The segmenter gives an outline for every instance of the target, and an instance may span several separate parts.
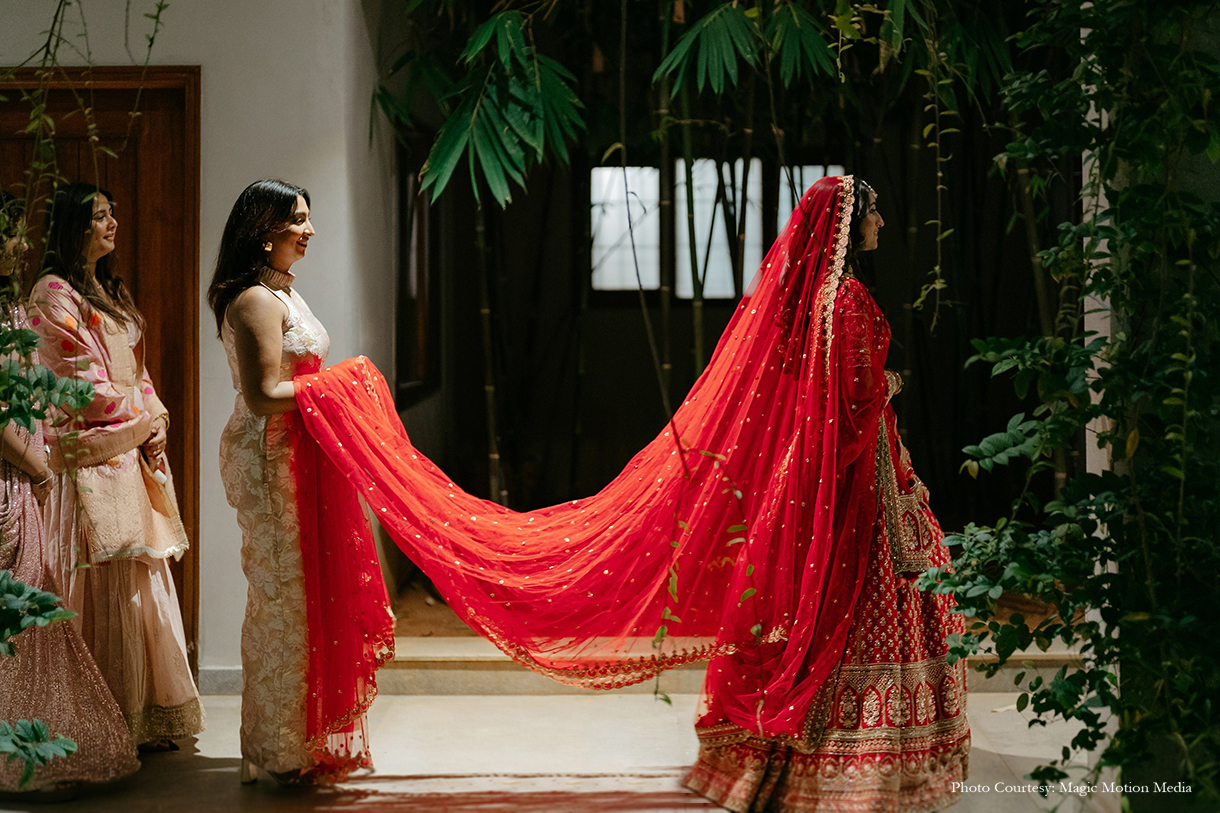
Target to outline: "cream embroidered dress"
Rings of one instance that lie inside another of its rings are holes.
[[[292,431],[284,415],[256,416],[251,413],[242,394],[233,329],[226,318],[221,331],[236,394],[234,411],[221,437],[220,467],[228,501],[236,510],[243,537],[242,566],[248,581],[248,599],[242,634],[243,674],[241,748],[245,758],[273,773],[297,771],[314,766],[305,743],[305,702],[308,659],[306,611],[298,515],[292,469]],[[267,269],[261,280],[286,306],[280,374],[281,382],[322,369],[329,347],[329,337],[299,293],[288,288],[293,276]]]
[[[181,615],[168,560],[180,557],[189,545],[176,509],[172,478],[158,483],[139,449],[151,434],[153,421],[167,413],[134,350],[141,336],[134,324],[122,325],[90,306],[66,280],[48,274],[37,281],[30,296],[30,326],[40,335],[39,360],[59,376],[83,379],[94,386],[94,397],[85,409],[64,421],[48,422],[46,432],[51,468],[57,474],[43,515],[51,546],[66,549],[74,563],[68,587],[68,607],[79,614],[73,619],[122,713],[135,743],[189,737],[203,730],[203,711],[189,666]]]

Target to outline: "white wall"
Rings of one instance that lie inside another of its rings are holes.
[[[234,397],[226,361],[204,298],[225,219],[236,196],[249,183],[263,177],[281,177],[310,190],[316,235],[307,258],[294,266],[300,290],[331,335],[331,361],[365,353],[388,375],[392,372],[394,327],[395,193],[393,140],[379,117],[372,145],[369,140],[369,100],[377,72],[376,3],[355,0],[175,0],[165,12],[153,53],[153,64],[202,65],[201,291],[200,298],[201,529],[198,545],[201,565],[200,667],[202,689],[214,691],[235,689],[240,661],[240,629],[247,587],[239,563],[240,533],[224,495],[217,464],[219,435],[231,411]],[[0,0],[0,65],[23,61],[41,40],[55,4],[52,0]],[[131,64],[124,46],[124,7],[118,0],[83,0],[94,64]],[[141,46],[151,25],[140,15],[154,4],[146,0],[132,0],[132,50]]]

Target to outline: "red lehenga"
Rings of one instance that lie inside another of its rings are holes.
[[[946,636],[961,629],[947,598],[918,593],[907,576],[946,559],[939,530],[897,437],[888,401],[900,382],[883,369],[890,329],[866,290],[845,268],[853,202],[853,178],[825,178],[812,186],[765,260],[705,370],[668,426],[606,488],[590,497],[530,512],[517,512],[464,493],[409,442],[381,374],[363,357],[295,379],[300,414],[310,435],[377,514],[382,524],[469,625],[527,667],[570,685],[607,689],[635,683],[692,660],[711,660],[697,727],[704,745],[687,785],[734,810],[926,810],[952,803],[951,783],[964,779],[969,736],[964,710],[964,671],[946,662]]]

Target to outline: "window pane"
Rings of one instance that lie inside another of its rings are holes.
[[[591,170],[590,184],[592,212],[592,285],[594,290],[635,290],[637,286],[636,271],[628,225],[622,169],[618,167],[598,167]],[[659,169],[654,167],[627,167],[627,185],[629,192],[631,222],[641,281],[644,289],[657,289],[659,285]]]
[[[842,165],[805,165],[792,167],[792,177],[798,196],[793,200],[791,185],[789,185],[787,171],[781,170],[780,178],[780,191],[778,205],[777,233],[783,230],[800,199],[812,184],[823,177],[841,175],[846,172]]]
[[[735,294],[733,282],[729,234],[735,235],[736,227],[726,231],[724,210],[717,202],[717,171],[723,171],[727,197],[734,211],[741,196],[741,182],[744,165],[741,159],[735,161],[731,177],[727,166],[721,167],[713,159],[696,159],[692,165],[696,243],[699,271],[704,279],[704,298],[733,298]],[[676,293],[679,298],[692,299],[694,284],[691,276],[684,161],[679,159],[676,167],[674,204],[676,211],[675,223],[676,267]],[[762,260],[763,253],[761,227],[762,161],[756,158],[751,160],[747,194],[747,210],[743,275],[746,283],[752,278]],[[708,241],[709,227],[711,231],[710,251]]]

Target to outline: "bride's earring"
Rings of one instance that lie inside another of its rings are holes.
[[[263,242],[263,250],[268,253],[272,252],[273,244],[269,241]]]

